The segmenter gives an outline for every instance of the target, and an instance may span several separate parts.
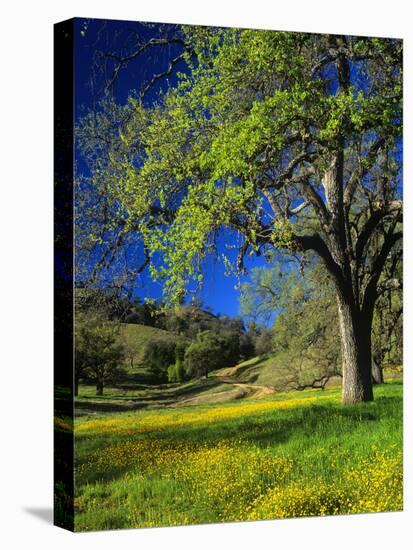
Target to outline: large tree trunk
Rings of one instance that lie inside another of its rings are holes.
[[[357,311],[340,294],[338,297],[338,306],[340,329],[342,356],[342,372],[343,376],[342,387],[342,400],[343,404],[351,404],[373,400],[373,393],[371,373],[371,321],[370,316],[364,315]]]

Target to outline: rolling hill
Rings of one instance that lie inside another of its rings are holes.
[[[145,345],[150,341],[163,340],[169,340],[173,341],[177,338],[176,334],[154,327],[138,324],[121,324],[121,338],[123,338],[126,343],[130,353],[127,359],[128,365],[132,370],[143,366],[143,361]]]

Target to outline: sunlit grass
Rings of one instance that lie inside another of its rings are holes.
[[[183,524],[397,510],[402,509],[402,384],[393,382],[375,389],[375,402],[342,408],[338,389],[285,394],[258,400],[206,406],[134,412],[78,419],[75,424],[77,458],[76,463],[76,530],[86,530]]]

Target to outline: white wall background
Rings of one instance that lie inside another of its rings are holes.
[[[410,370],[412,351],[412,290],[408,288],[412,266],[412,161],[412,97],[413,38],[408,0],[348,0],[341,2],[314,0],[255,0],[250,2],[215,0],[206,1],[174,0],[139,1],[135,0],[49,0],[29,1],[15,0],[1,5],[0,126],[2,136],[0,172],[0,308],[2,325],[0,343],[0,545],[7,550],[18,548],[100,549],[132,547],[177,549],[266,548],[356,550],[366,547],[377,549],[407,548],[411,538],[413,517],[412,512],[412,377]],[[176,528],[95,533],[74,535],[52,526],[49,521],[52,501],[52,165],[52,23],[75,16],[207,24],[277,29],[403,37],[405,41],[406,72],[405,103],[406,138],[405,143],[405,210],[406,214],[405,263],[406,344],[405,351],[405,399],[406,505],[403,513]]]

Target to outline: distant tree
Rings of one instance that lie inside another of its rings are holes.
[[[165,327],[168,331],[183,335],[188,333],[190,322],[189,316],[183,308],[175,308],[170,310],[166,314]]]
[[[240,307],[241,313],[249,318],[249,325],[250,331],[258,335],[260,331],[259,327],[260,323],[267,324],[282,305],[285,294],[288,290],[288,282],[294,283],[296,276],[296,272],[289,273],[283,272],[280,265],[276,264],[261,268],[253,268],[250,274],[249,281],[242,284],[241,289]],[[284,277],[282,289],[280,286],[280,279]]]
[[[240,357],[242,360],[246,360],[255,356],[255,345],[253,335],[248,331],[241,334],[239,340],[239,346]]]
[[[222,366],[220,354],[222,350],[221,344],[218,337],[212,331],[205,331],[199,333],[196,340],[188,347],[185,353],[185,370],[190,377],[199,376],[203,376],[208,377],[208,373]]]
[[[285,385],[299,389],[306,387],[321,387],[334,375],[340,375],[340,343],[337,311],[333,290],[327,273],[320,262],[308,256],[306,264],[278,262],[274,260],[271,267],[254,269],[251,275],[251,281],[242,286],[242,306],[244,313],[262,320],[268,320],[276,310],[277,314],[272,330],[259,328],[252,320],[251,329],[256,334],[255,343],[257,355],[264,355],[273,351],[282,358]]]
[[[289,303],[284,307],[277,317],[274,326],[273,347],[274,351],[280,358],[286,386],[294,389],[323,388],[332,377],[341,376],[341,354],[337,310],[329,287],[323,287],[322,280],[312,285],[308,281],[302,282],[305,288],[299,286],[289,299]]]
[[[88,359],[88,355],[86,350],[85,331],[81,331],[79,326],[77,323],[75,326],[75,356],[74,379],[74,390],[75,396],[78,396],[80,380],[87,375]]]
[[[143,360],[144,364],[157,382],[163,382],[167,380],[167,372],[170,365],[175,363],[176,357],[175,358],[176,343],[171,339],[164,339],[156,338],[158,339],[149,340],[145,346]]]
[[[256,339],[255,344],[255,351],[258,356],[265,356],[273,351],[273,334],[272,330],[264,328],[260,332]]]
[[[75,386],[78,387],[80,377],[85,377],[93,381],[96,385],[96,395],[102,396],[104,388],[108,383],[115,384],[124,371],[122,365],[125,358],[125,352],[124,347],[119,337],[118,327],[112,322],[107,321],[97,317],[86,316],[76,323],[75,334],[75,348],[76,352],[75,359],[76,363],[75,367]]]
[[[168,378],[168,382],[181,382],[185,380],[186,376],[185,368],[182,359],[177,358],[174,364],[169,366],[167,370]]]
[[[385,272],[378,289],[378,299],[376,305],[373,321],[372,344],[372,375],[374,383],[381,383],[384,381],[383,372],[384,365],[401,367],[403,360],[403,289],[402,281],[403,277],[402,252],[400,248],[393,251],[385,267]]]

